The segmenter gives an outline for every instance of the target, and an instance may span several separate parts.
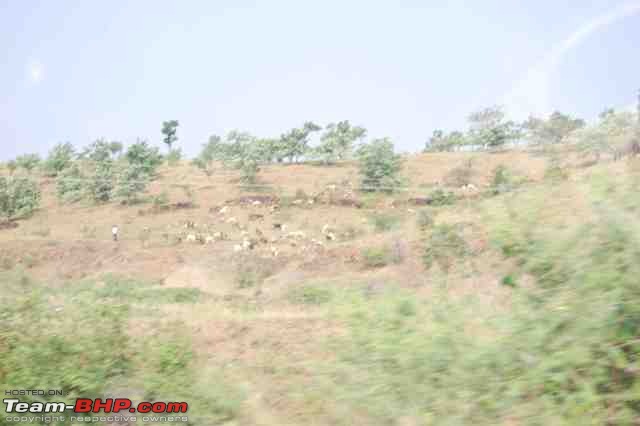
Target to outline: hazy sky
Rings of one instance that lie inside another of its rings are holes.
[[[391,136],[401,150],[418,150],[436,127],[450,130],[463,127],[468,113],[480,106],[506,102],[514,113],[558,109],[590,119],[605,107],[633,105],[640,82],[640,0],[512,1],[508,0],[388,1],[325,0],[314,2],[289,0],[177,1],[64,1],[0,0],[0,50],[4,59],[0,71],[0,157],[7,158],[23,152],[45,152],[58,141],[69,141],[80,147],[100,137],[131,143],[141,136],[160,146],[160,129],[162,120],[179,119],[179,143],[188,154],[194,154],[208,137],[236,128],[271,137],[311,119],[321,124],[346,119],[366,127],[372,137]]]

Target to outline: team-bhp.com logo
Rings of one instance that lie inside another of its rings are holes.
[[[81,421],[80,417],[93,415],[97,413],[103,414],[126,414],[130,415],[141,414],[151,414],[155,415],[143,417],[142,421],[187,421],[186,417],[180,416],[181,413],[186,413],[188,409],[188,402],[152,402],[144,401],[134,405],[130,399],[124,398],[91,399],[85,398],[76,399],[75,404],[67,404],[63,402],[26,402],[11,398],[7,398],[2,400],[5,405],[5,412],[8,416],[7,421],[21,422],[23,416],[28,414],[41,416],[71,413],[81,415],[68,417],[72,421]],[[155,416],[157,414],[168,414],[171,416]],[[136,418],[128,417],[129,421],[136,421]]]

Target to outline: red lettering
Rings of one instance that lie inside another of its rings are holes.
[[[128,409],[132,406],[132,402],[130,399],[122,398],[116,398],[114,404],[113,412],[118,413],[119,411]]]
[[[155,402],[152,407],[152,411],[155,413],[163,413],[166,409],[166,404],[162,402]]]
[[[151,403],[147,402],[141,402],[138,406],[137,410],[141,413],[149,413],[151,410]]]
[[[168,403],[167,406],[167,412],[170,413],[178,412],[179,413],[186,413],[188,409],[188,404],[185,402],[178,403],[177,402],[173,403]]]
[[[113,403],[113,399],[109,398],[104,401],[104,402],[99,398],[97,398],[93,404],[93,410],[91,410],[95,413],[99,412],[99,411],[104,409],[105,413],[110,413],[112,408]]]
[[[74,412],[79,413],[87,413],[91,411],[92,405],[92,399],[80,398],[75,400],[77,401],[76,402],[74,406]]]

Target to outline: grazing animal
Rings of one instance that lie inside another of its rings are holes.
[[[279,223],[274,223],[273,226],[274,229],[283,229],[283,225]]]
[[[250,221],[264,220],[264,215],[260,214],[249,214],[249,217],[248,217]]]
[[[186,241],[189,242],[195,242],[197,240],[196,235],[192,234],[188,234],[186,237]]]
[[[306,235],[304,232],[300,231],[292,231],[287,234],[287,237],[295,238],[297,239],[306,237]]]

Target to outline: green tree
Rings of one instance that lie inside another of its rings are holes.
[[[82,153],[78,156],[84,159],[88,159],[94,162],[98,162],[111,161],[114,156],[111,142],[109,142],[104,139],[98,139],[84,149]]]
[[[255,137],[246,132],[240,132],[234,130],[226,136],[227,144],[224,150],[223,161],[226,165],[233,167],[241,171],[241,178],[244,183],[255,183],[260,169],[259,166],[262,159],[262,153],[259,145]]]
[[[114,168],[112,162],[103,162],[96,165],[94,173],[88,181],[88,186],[87,191],[93,201],[97,203],[104,203],[109,201],[112,199],[114,188]]]
[[[24,154],[16,158],[16,162],[17,166],[23,169],[29,173],[39,165],[41,160],[40,156],[37,154]]]
[[[209,177],[213,174],[215,162],[223,160],[225,153],[225,146],[220,137],[213,134],[205,145],[204,143],[201,151],[196,158],[193,159],[192,163],[201,170]]]
[[[308,153],[309,149],[309,138],[312,133],[321,130],[321,127],[312,122],[305,122],[302,128],[295,128],[284,134],[280,138],[278,157],[282,159],[285,158],[289,159],[289,162],[298,162],[300,158]]]
[[[382,190],[388,192],[401,184],[399,175],[402,168],[402,157],[394,152],[394,143],[388,138],[376,139],[367,144],[361,145],[357,151],[357,155],[359,162],[359,171],[362,177],[362,186],[364,191],[371,191]]]
[[[18,177],[8,178],[0,176],[0,214],[8,221],[17,218],[29,216],[39,205],[41,198],[41,193],[37,184],[31,180],[25,177]]]
[[[584,155],[589,155],[595,157],[596,161],[599,161],[603,155],[611,155],[615,158],[628,146],[634,141],[636,129],[636,119],[635,114],[628,112],[617,112],[611,109],[607,109],[599,115],[599,120],[593,125],[579,129],[572,134],[571,141],[575,143]]]
[[[157,147],[151,147],[145,140],[138,140],[136,143],[131,145],[127,150],[125,156],[129,164],[142,166],[146,174],[150,176],[154,175],[157,168],[162,162],[162,157]]]
[[[469,137],[473,145],[479,145],[492,148],[504,146],[508,142],[515,140],[520,136],[519,131],[516,125],[513,121],[507,121],[505,114],[501,107],[493,106],[472,113],[467,117],[470,125]]]
[[[462,132],[456,131],[446,134],[441,130],[435,130],[429,140],[426,142],[424,152],[445,152],[454,151],[464,145],[468,144],[468,140]]]
[[[324,133],[321,137],[321,144],[317,147],[315,151],[326,164],[330,164],[336,161],[346,159],[352,153],[354,145],[357,141],[362,139],[366,136],[366,131],[363,127],[353,126],[347,121],[342,121],[337,123],[330,123],[326,128]]]
[[[280,150],[280,140],[273,138],[260,138],[256,140],[257,147],[259,154],[262,163],[270,163],[275,162],[279,160],[278,154]]]
[[[168,151],[171,151],[173,144],[178,140],[177,133],[177,127],[179,126],[179,122],[176,120],[172,120],[163,122],[161,131],[164,136],[163,141],[168,147]]]
[[[149,177],[146,173],[144,167],[138,164],[129,164],[121,174],[117,182],[116,195],[124,199],[127,204],[134,204],[140,201],[140,195],[145,192],[149,181]]]
[[[545,120],[534,117],[529,117],[529,119],[523,123],[522,127],[526,137],[531,143],[538,144],[556,144],[566,141],[568,136],[573,132],[587,125],[584,120],[578,118],[574,118],[568,115],[555,111]]]
[[[57,144],[53,147],[44,163],[44,171],[47,176],[54,177],[58,175],[63,170],[71,165],[75,155],[75,148],[69,142]]]
[[[113,141],[109,143],[109,149],[111,153],[112,158],[116,158],[120,156],[123,151],[123,145],[121,142],[117,141]]]
[[[73,164],[71,167],[67,168],[60,173],[56,179],[56,193],[59,200],[64,203],[72,203],[80,201],[85,196],[85,185],[86,179],[81,172],[77,164]]]

